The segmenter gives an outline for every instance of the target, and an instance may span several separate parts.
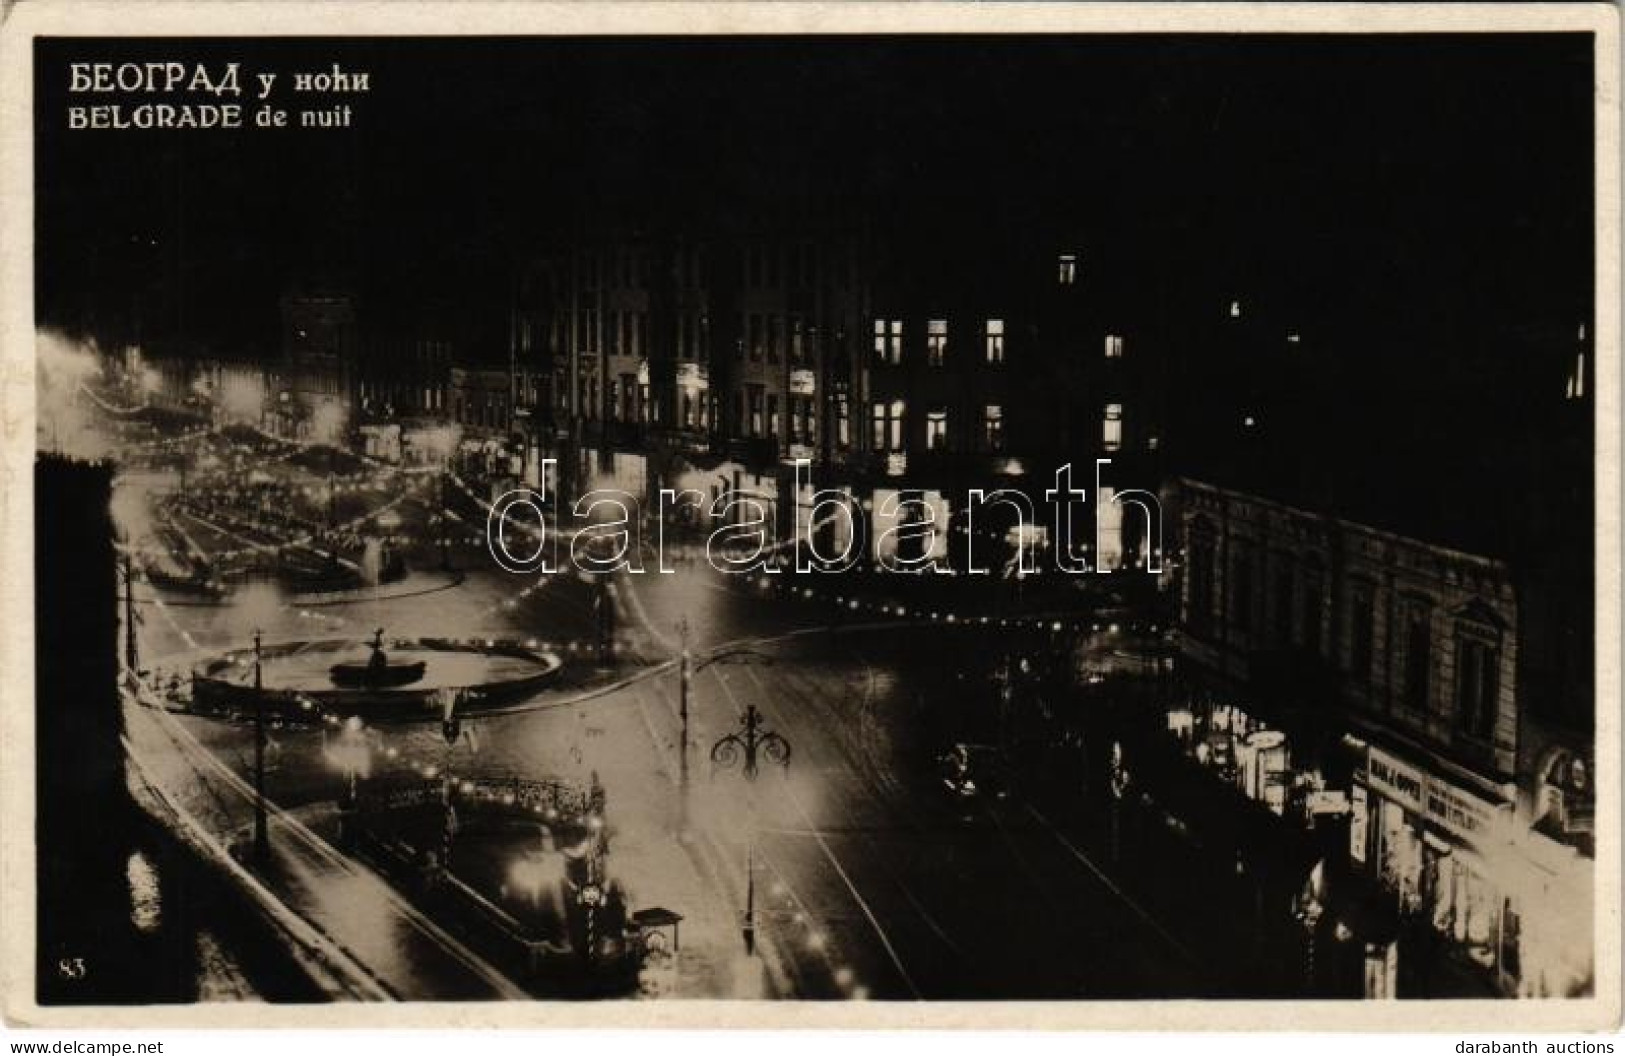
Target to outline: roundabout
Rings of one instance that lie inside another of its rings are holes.
[[[538,691],[557,674],[563,663],[555,653],[519,641],[494,639],[462,640],[432,638],[386,639],[381,628],[368,640],[346,639],[293,640],[230,651],[206,659],[192,668],[192,709],[202,713],[233,713],[263,708],[276,712],[323,711],[362,715],[373,721],[440,720],[453,706],[459,713],[511,701]]]

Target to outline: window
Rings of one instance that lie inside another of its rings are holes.
[[[947,427],[947,410],[938,409],[928,412],[926,439],[928,450],[937,451],[946,450],[948,444]]]
[[[877,452],[885,452],[901,450],[902,446],[904,403],[900,399],[889,401],[875,401],[872,406],[871,435],[872,449]]]
[[[1109,334],[1105,336],[1104,352],[1106,358],[1121,358],[1123,354],[1123,339],[1121,335]]]
[[[1302,607],[1301,622],[1304,648],[1308,652],[1317,656],[1321,655],[1323,647],[1322,627],[1324,583],[1322,573],[1317,569],[1311,569],[1305,573],[1301,601]]]
[[[1419,711],[1426,710],[1429,702],[1429,682],[1431,670],[1431,651],[1430,614],[1425,602],[1408,602],[1405,607],[1403,617],[1405,644],[1403,699],[1406,706]]]
[[[983,412],[983,435],[987,450],[996,452],[1003,450],[1004,438],[1004,426],[1002,414],[1002,405],[985,405]]]
[[[1197,635],[1205,635],[1210,628],[1214,595],[1215,547],[1211,536],[1203,535],[1192,538],[1187,573],[1188,591],[1187,626]]]
[[[767,412],[767,423],[768,435],[775,437],[780,436],[779,401],[777,394],[769,393],[766,398]]]
[[[947,342],[948,321],[939,319],[928,321],[927,349],[929,366],[938,367],[943,365],[944,355]]]
[[[1236,556],[1232,570],[1233,582],[1230,594],[1232,609],[1231,618],[1235,628],[1246,633],[1252,629],[1254,571],[1251,555],[1243,551]]]
[[[1065,286],[1070,286],[1076,283],[1077,259],[1075,254],[1061,254],[1058,260],[1058,284]]]
[[[986,362],[990,364],[1002,364],[1004,360],[1004,343],[1005,327],[1003,319],[988,319],[986,323],[985,336]]]
[[[764,326],[762,316],[752,313],[748,316],[748,340],[749,358],[754,362],[758,362],[762,359]]]
[[[1105,406],[1103,422],[1103,449],[1107,451],[1115,451],[1120,448],[1122,441],[1122,404],[1112,403]]]
[[[1296,593],[1296,578],[1288,557],[1282,555],[1275,558],[1278,568],[1275,590],[1275,640],[1281,647],[1290,647],[1294,640],[1294,624]]]
[[[762,435],[763,425],[763,389],[759,386],[751,386],[749,390],[749,404],[750,410],[749,431],[748,435],[752,437],[758,437]]]
[[[847,394],[838,394],[834,400],[834,408],[836,431],[836,442],[838,447],[845,449],[850,448],[850,420]]]
[[[903,326],[902,321],[876,319],[874,325],[874,347],[876,359],[886,364],[895,365],[901,362],[901,349]]]
[[[781,333],[781,319],[777,316],[767,316],[765,322],[767,358],[768,362],[776,364],[779,360]]]
[[[1373,658],[1375,605],[1373,588],[1367,584],[1357,584],[1352,591],[1350,608],[1351,636],[1349,670],[1350,676],[1360,684],[1370,680]]]
[[[1455,667],[1456,677],[1455,693],[1457,719],[1462,731],[1475,738],[1487,740],[1493,738],[1498,708],[1498,649],[1489,638],[1475,634],[1458,632]]]

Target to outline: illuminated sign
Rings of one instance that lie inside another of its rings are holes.
[[[1469,840],[1485,835],[1494,823],[1498,807],[1482,798],[1414,768],[1373,746],[1368,755],[1368,781],[1372,788],[1404,806],[1413,813],[1422,815],[1452,834]]]
[[[1363,864],[1366,859],[1367,825],[1368,821],[1367,791],[1363,786],[1355,785],[1351,790],[1351,820],[1349,832],[1349,852],[1352,860]]]
[[[1368,763],[1368,780],[1372,788],[1416,813],[1425,813],[1425,795],[1427,780],[1423,774],[1374,747],[1369,750]]]
[[[789,378],[789,392],[793,395],[813,395],[816,390],[816,384],[814,372],[810,369],[804,368],[791,370]]]
[[[888,476],[901,476],[907,472],[907,455],[903,452],[892,452],[887,455],[886,466],[886,472]]]
[[[679,387],[694,390],[703,391],[708,390],[708,371],[704,364],[690,362],[678,363],[676,375],[676,380]]]

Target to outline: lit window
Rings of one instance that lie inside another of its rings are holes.
[[[1076,282],[1077,259],[1075,254],[1061,254],[1058,261],[1058,281],[1060,285],[1070,286]]]
[[[1240,300],[1233,300],[1229,306],[1229,316],[1232,318],[1240,318],[1242,314],[1242,306]]]
[[[903,325],[901,321],[876,319],[874,325],[874,349],[877,360],[884,363],[894,365],[900,363]]]
[[[900,400],[889,401],[875,401],[872,406],[872,449],[877,452],[901,450],[902,438],[904,403]]]
[[[934,410],[927,413],[927,448],[934,451],[946,449],[948,440],[947,435],[947,412],[943,410]]]
[[[986,344],[986,361],[990,364],[1002,364],[1004,360],[1004,337],[1005,331],[1003,319],[987,319],[986,324],[985,338]]]
[[[1106,358],[1121,358],[1123,354],[1123,339],[1120,335],[1108,334],[1105,338],[1104,350]]]
[[[929,320],[928,325],[928,364],[935,367],[942,365],[947,341],[947,320]]]
[[[1003,430],[1002,407],[998,405],[985,405],[983,413],[983,430],[984,438],[988,451],[1000,451],[1003,447]]]
[[[1116,403],[1106,404],[1103,421],[1103,448],[1107,451],[1115,451],[1120,448],[1122,440],[1122,405]]]

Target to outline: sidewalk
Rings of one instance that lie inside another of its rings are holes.
[[[377,874],[333,849],[297,820],[271,804],[271,862],[248,880],[275,898],[291,929],[313,932],[311,943],[326,948],[329,961],[349,965],[346,975],[359,976],[377,988],[373,995],[410,1000],[524,998],[525,993],[417,911]],[[140,758],[147,780],[193,817],[209,837],[223,844],[239,838],[252,825],[252,790],[222,761],[214,757],[163,711],[145,707],[125,706],[129,750]]]

